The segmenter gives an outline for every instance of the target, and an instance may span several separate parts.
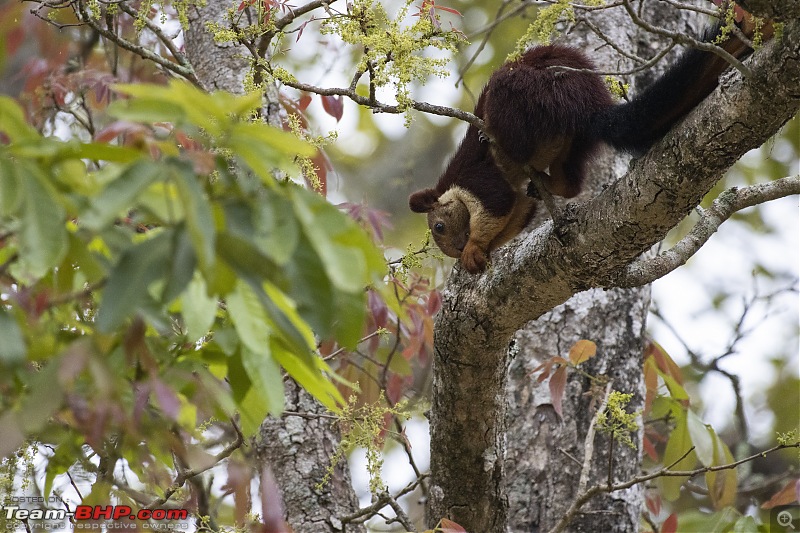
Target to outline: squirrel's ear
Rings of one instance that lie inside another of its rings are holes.
[[[412,211],[419,213],[425,213],[430,212],[433,208],[434,203],[438,201],[440,194],[434,189],[429,188],[413,193],[409,199],[409,205]]]

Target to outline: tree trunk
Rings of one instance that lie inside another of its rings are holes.
[[[314,416],[326,414],[326,409],[292,381],[286,384],[285,410],[292,412],[303,413],[309,417],[287,416],[279,419],[267,418],[262,425],[254,446],[261,462],[271,467],[283,495],[288,521],[294,533],[365,532],[362,524],[342,524],[338,517],[352,514],[357,508],[358,503],[350,481],[349,470],[346,460],[341,461],[334,470],[334,474],[326,485],[320,489],[316,487],[323,478],[339,442],[339,435],[328,419]]]
[[[288,523],[295,533],[365,532],[363,525],[343,525],[336,517],[351,514],[357,509],[357,499],[350,483],[349,469],[346,461],[342,461],[335,470],[330,482],[320,490],[315,488],[322,480],[340,441],[338,432],[328,420],[319,416],[326,413],[326,408],[290,380],[285,385],[285,410],[307,414],[308,418],[289,416],[277,419],[269,418],[263,423],[258,434],[251,443],[260,462],[271,469],[283,496]],[[210,91],[223,90],[237,94],[244,93],[243,80],[250,66],[247,48],[230,44],[218,45],[205,27],[206,21],[214,21],[226,25],[224,17],[231,4],[220,0],[210,0],[205,7],[193,8],[190,15],[190,27],[186,32],[186,52],[203,87]],[[276,86],[266,87],[264,115],[271,124],[279,124]]]
[[[641,410],[644,403],[642,359],[646,321],[650,299],[650,285],[633,289],[591,290],[577,295],[519,331],[512,345],[513,360],[510,368],[506,482],[510,510],[509,523],[510,531],[550,531],[563,517],[571,504],[586,488],[599,484],[624,481],[640,473],[642,429],[632,437],[635,448],[623,446],[601,433],[595,433],[593,443],[586,442],[587,431],[601,402],[602,390],[590,395],[593,385],[590,379],[576,372],[570,372],[562,403],[563,420],[552,409],[549,388],[534,381],[532,371],[544,360],[556,355],[566,358],[572,345],[583,338],[597,343],[597,356],[581,367],[587,374],[609,378],[613,390],[634,394],[628,406],[629,412]],[[568,526],[570,531],[638,532],[644,491],[641,485],[623,492],[595,497]],[[649,34],[641,35],[622,9],[591,20],[617,43],[624,43],[639,56],[649,57],[653,52],[654,37]],[[597,50],[594,60],[600,70],[629,69],[632,61],[621,62],[608,48],[598,48],[599,42],[579,26],[565,40],[584,49]],[[628,157],[607,151],[593,169],[614,168],[616,173],[594,172],[590,179],[591,194],[596,194],[613,176],[624,172]],[[657,25],[697,35],[702,24],[681,23],[670,10],[651,8],[650,19]],[[664,70],[667,60],[634,80],[633,87],[642,87]],[[584,484],[580,483],[585,462],[590,468]]]

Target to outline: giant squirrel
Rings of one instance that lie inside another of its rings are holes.
[[[516,60],[503,65],[493,73],[479,97],[473,114],[484,120],[486,135],[472,124],[435,186],[413,193],[409,199],[410,208],[417,213],[426,213],[434,240],[445,255],[460,259],[465,269],[471,273],[484,271],[489,253],[518,235],[533,216],[536,205],[534,190],[525,186],[533,172],[550,193],[571,199],[580,192],[587,163],[602,142],[637,156],[643,154],[674,125],[716,88],[719,76],[730,64],[720,55],[695,48],[688,48],[664,74],[629,101],[617,104],[588,57],[580,50],[562,45],[534,46]],[[736,58],[742,59],[754,51],[731,31],[718,46]],[[740,26],[745,35],[752,36],[755,30],[752,18],[746,15]],[[721,25],[706,31],[703,42],[715,42],[721,34]],[[769,37],[772,29],[767,25],[763,32]]]

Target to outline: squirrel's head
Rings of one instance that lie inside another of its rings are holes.
[[[420,213],[427,213],[428,225],[431,230],[434,240],[443,253],[454,258],[460,258],[463,250],[469,240],[470,226],[470,213],[466,205],[460,197],[457,189],[453,187],[441,195],[435,189],[426,189],[413,193],[409,199],[409,204],[412,211]]]

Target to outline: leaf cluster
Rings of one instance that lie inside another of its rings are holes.
[[[0,146],[0,381],[0,455],[8,455],[26,442],[48,452],[46,495],[52,490],[55,477],[77,467],[96,476],[97,501],[107,502],[114,465],[122,459],[137,478],[168,487],[175,459],[187,473],[211,462],[203,447],[209,436],[229,441],[231,428],[215,421],[236,420],[235,431],[252,436],[265,416],[282,412],[285,372],[333,411],[344,403],[329,368],[317,352],[317,342],[324,338],[352,348],[360,338],[365,315],[367,286],[381,286],[386,267],[382,256],[358,224],[318,195],[276,175],[297,174],[295,159],[314,155],[315,148],[287,133],[249,119],[261,102],[260,95],[206,94],[187,84],[175,82],[168,86],[120,85],[115,90],[130,97],[114,103],[108,111],[135,132],[147,131],[134,145],[124,146],[125,131],[112,143],[63,141],[41,135],[28,125],[21,109],[11,98],[0,98],[0,122],[5,143]]]

